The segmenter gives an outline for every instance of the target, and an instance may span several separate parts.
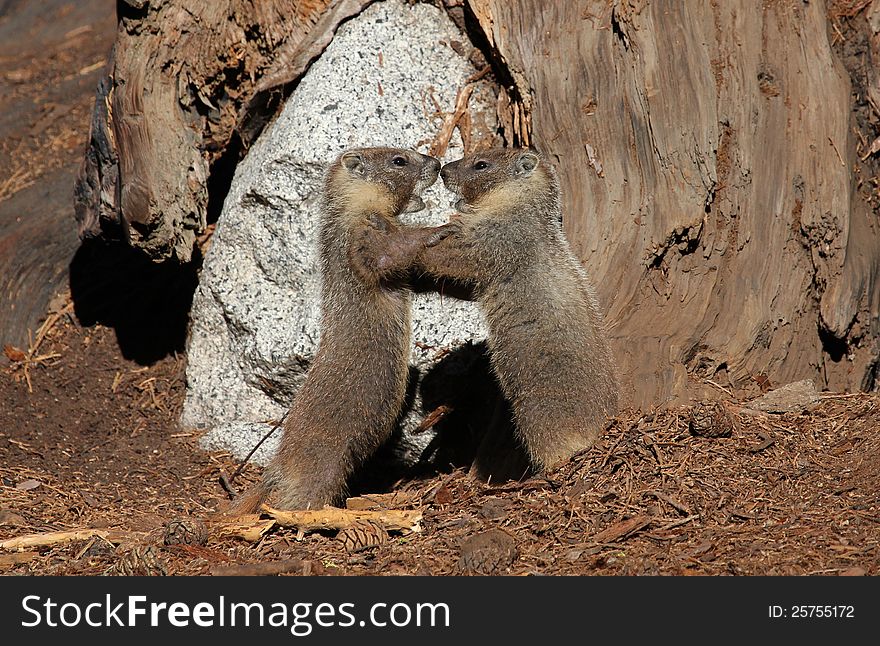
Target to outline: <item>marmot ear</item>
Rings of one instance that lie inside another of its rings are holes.
[[[349,151],[344,153],[341,157],[341,163],[346,169],[354,173],[360,174],[364,174],[364,161],[362,155],[358,152]]]
[[[518,156],[516,163],[516,169],[518,173],[526,176],[530,175],[539,164],[539,157],[534,150],[525,150]]]

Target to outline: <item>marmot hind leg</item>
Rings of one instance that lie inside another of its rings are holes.
[[[469,471],[470,475],[484,481],[499,483],[511,480],[523,480],[534,472],[524,447],[517,437],[509,404],[500,394],[496,400],[493,415],[477,447],[473,462]]]

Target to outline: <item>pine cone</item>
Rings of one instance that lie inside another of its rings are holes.
[[[715,401],[713,402],[701,402],[696,404],[691,408],[689,422],[689,431],[696,436],[714,438],[731,436],[734,429],[734,418],[723,403]]]

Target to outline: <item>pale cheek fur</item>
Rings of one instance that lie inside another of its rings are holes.
[[[340,196],[344,202],[347,210],[353,213],[380,213],[387,214],[393,211],[394,203],[391,193],[387,188],[379,184],[358,180],[346,182],[341,190]]]
[[[523,180],[504,183],[491,189],[471,205],[473,209],[481,214],[488,215],[501,214],[514,211],[523,203],[525,197],[534,192],[531,188],[536,182],[535,174]]]

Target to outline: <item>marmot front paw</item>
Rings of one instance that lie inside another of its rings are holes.
[[[454,235],[460,233],[462,228],[459,223],[449,223],[435,228],[425,239],[424,243],[426,247],[431,247],[435,246],[451,235]]]

